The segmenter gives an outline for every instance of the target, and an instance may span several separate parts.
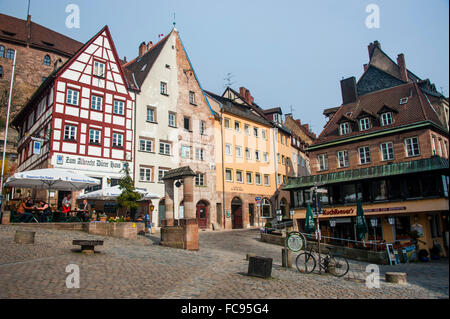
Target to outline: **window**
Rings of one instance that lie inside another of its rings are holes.
[[[117,133],[113,133],[112,146],[115,147],[122,147],[123,145],[123,134]]]
[[[1,45],[0,46],[0,57],[4,57],[5,51],[5,47]]]
[[[286,185],[286,177],[287,176],[283,175],[283,185]]]
[[[78,105],[78,97],[79,92],[71,89],[68,89],[67,92],[66,103],[69,104],[74,105]]]
[[[278,113],[274,113],[273,116],[273,121],[279,123],[281,123],[281,115]]]
[[[256,150],[255,153],[255,159],[256,161],[260,161],[260,151]]]
[[[360,119],[360,130],[363,131],[368,130],[370,127],[370,119],[367,117],[365,118]]]
[[[89,134],[89,143],[92,144],[100,144],[100,130],[92,129],[90,129]]]
[[[189,146],[181,146],[181,157],[184,158],[190,158],[191,156],[191,147]]]
[[[266,129],[262,129],[262,137],[265,141],[267,138],[267,130]]]
[[[270,175],[266,174],[264,174],[264,185],[266,186],[270,186]]]
[[[43,63],[44,65],[49,66],[50,66],[51,62],[51,60],[49,55],[46,55],[44,58]]]
[[[171,127],[175,127],[175,114],[170,112],[169,112],[168,116],[169,122],[169,126]]]
[[[140,139],[140,145],[139,149],[140,151],[149,152],[153,152],[153,141],[148,139]]]
[[[257,185],[261,185],[261,174],[259,173],[255,173],[255,184]]]
[[[224,124],[225,128],[228,128],[229,130],[230,126],[230,119],[229,118],[225,118],[224,120]]]
[[[205,174],[203,173],[198,173],[195,177],[195,185],[198,186],[205,186]]]
[[[169,170],[167,169],[165,169],[159,168],[158,173],[158,180],[159,182],[163,182],[163,180],[162,179]]]
[[[168,143],[164,142],[160,142],[159,146],[159,153],[163,155],[170,155],[171,153],[171,145]]]
[[[240,146],[236,146],[235,149],[235,151],[236,157],[240,157],[238,158],[242,157],[241,151],[241,147]]]
[[[227,182],[233,182],[233,177],[232,170],[230,169],[226,169],[225,177]]]
[[[198,160],[203,161],[204,159],[204,149],[200,148],[196,148],[196,160]]]
[[[250,160],[251,158],[251,153],[249,148],[247,148],[246,147],[245,152],[246,159]]]
[[[328,170],[328,156],[325,154],[323,154],[318,156],[319,170],[321,171]]]
[[[226,155],[230,155],[230,156],[232,155],[231,148],[231,144],[226,144],[225,147],[225,153]]]
[[[282,163],[284,166],[285,162],[285,157],[283,154],[281,158],[282,158],[281,164]]]
[[[103,98],[99,96],[93,95],[91,97],[91,109],[95,110],[100,111],[102,110],[103,100]]]
[[[206,123],[202,120],[200,120],[199,125],[200,134],[202,135],[206,135]]]
[[[141,166],[140,171],[140,181],[147,182],[151,182],[152,180],[152,169],[151,167],[145,168],[146,167],[142,168]]]
[[[156,114],[155,109],[148,107],[147,108],[147,122],[155,123],[156,121]]]
[[[244,127],[245,129],[245,133],[248,135],[250,135],[250,126],[247,124],[246,123]]]
[[[160,93],[163,95],[168,95],[167,90],[167,83],[165,82],[161,82],[160,85]]]
[[[405,143],[406,151],[408,157],[420,155],[419,142],[417,137],[411,137],[413,138],[409,138],[405,139]]]
[[[3,68],[4,67],[0,66],[0,78],[3,78]]]
[[[253,179],[252,181],[253,174],[250,172],[246,172],[246,180],[247,184],[253,184]]]
[[[393,123],[392,113],[391,112],[381,113],[381,126],[384,126],[389,125]]]
[[[236,172],[236,181],[239,183],[243,183],[243,172],[238,170]]]
[[[114,103],[113,113],[119,115],[124,115],[124,102],[122,101],[115,100]]]
[[[14,59],[15,51],[11,49],[8,49],[6,53],[6,58],[9,59]]]
[[[382,161],[393,160],[394,158],[394,154],[393,143],[391,142],[386,142],[388,143],[384,143],[380,144],[381,151],[382,155]]]
[[[281,174],[278,174],[277,176],[278,178],[277,177],[278,184],[281,184]]]
[[[339,151],[338,154],[338,159],[339,167],[341,168],[346,167],[350,166],[349,165],[348,151],[346,150],[344,151]]]
[[[289,157],[286,157],[286,165],[289,166],[290,165],[290,161]]]
[[[190,104],[195,105],[196,105],[195,100],[195,92],[190,91],[189,94],[189,98]]]
[[[235,130],[236,132],[240,132],[240,122],[236,121],[235,122]]]
[[[97,61],[94,61],[93,74],[94,76],[103,77],[105,76],[105,64],[101,62]]]
[[[284,136],[280,134],[280,143],[283,144],[284,144]]]
[[[184,117],[184,129],[188,131],[190,131],[190,118],[188,117]]]
[[[365,164],[370,163],[371,159],[370,158],[370,149],[367,145],[366,147],[362,147],[358,149],[360,161],[360,164]]]
[[[344,135],[349,133],[349,123],[347,122],[343,123],[341,123],[339,127],[340,129],[340,135]]]
[[[264,163],[265,161],[266,163],[269,162],[268,155],[267,151],[266,153],[265,151],[263,154]]]
[[[76,139],[76,131],[77,127],[72,125],[65,125],[64,136],[64,140],[68,140],[75,141]]]
[[[281,154],[277,153],[277,162],[280,163],[280,155]]]
[[[258,128],[254,127],[254,136],[258,138],[259,137],[259,133]]]

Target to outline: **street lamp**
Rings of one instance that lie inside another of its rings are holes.
[[[371,220],[371,224],[374,230],[374,239],[373,239],[375,242],[376,238],[376,232],[377,222],[377,218],[372,218]]]

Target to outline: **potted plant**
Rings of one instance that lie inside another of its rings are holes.
[[[99,218],[100,222],[106,222],[107,220],[107,215],[104,213],[99,213]]]
[[[271,222],[266,222],[265,227],[265,231],[266,233],[270,233],[271,232],[272,224]]]
[[[438,260],[440,257],[440,250],[436,245],[432,245],[434,246],[429,250],[430,252],[430,256],[432,260]]]

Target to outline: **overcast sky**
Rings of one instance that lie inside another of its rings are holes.
[[[352,76],[359,78],[363,71],[363,64],[368,62],[367,45],[375,40],[379,41],[383,50],[395,61],[398,53],[404,53],[408,69],[423,79],[429,78],[447,97],[449,89],[449,0],[414,1],[410,0],[363,1],[359,0],[332,1],[262,0],[159,0],[81,0],[77,1],[53,0],[31,0],[30,12],[33,21],[82,42],[86,42],[104,26],[108,25],[120,57],[130,60],[138,54],[138,45],[143,41],[157,43],[159,34],[168,34],[172,28],[175,14],[176,27],[180,34],[203,88],[219,94],[223,92],[227,74],[232,72],[232,87],[237,90],[242,86],[248,88],[258,104],[264,108],[281,107],[284,113],[290,113],[292,108],[294,116],[311,125],[314,132],[319,134],[325,124],[323,109],[341,105],[340,80]],[[26,20],[28,0],[0,1],[0,12]],[[77,4],[80,10],[80,28],[66,28],[66,7],[70,4]],[[365,19],[375,11],[365,12],[369,4],[376,4],[379,9],[379,28],[367,28]]]

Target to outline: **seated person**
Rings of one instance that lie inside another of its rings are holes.
[[[29,211],[31,210],[30,208],[26,206],[26,200],[24,199],[22,199],[17,209],[17,213],[21,215],[21,222],[29,222],[30,220],[33,216]]]
[[[90,220],[91,212],[92,210],[90,204],[86,201],[88,200],[84,199],[82,205],[82,209],[77,212],[77,216],[82,222],[86,222]]]
[[[72,201],[71,198],[71,194],[69,194],[63,199],[62,204],[62,213],[66,214],[70,212],[71,210]]]
[[[45,222],[47,219],[47,217],[52,215],[52,212],[49,206],[44,200],[41,200],[39,201],[40,207],[36,208],[36,210],[40,211],[39,221],[41,222]]]

